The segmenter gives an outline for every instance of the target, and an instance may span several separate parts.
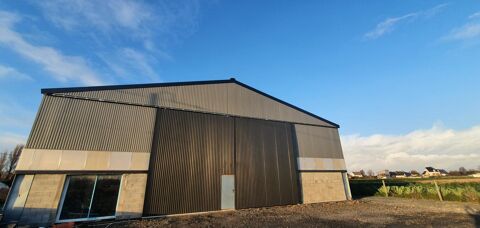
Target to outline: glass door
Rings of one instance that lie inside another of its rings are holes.
[[[78,175],[74,176],[68,176],[65,185],[59,210],[57,217],[57,221],[61,222],[70,221],[78,221],[108,218],[114,218],[115,214],[121,179],[121,175]]]

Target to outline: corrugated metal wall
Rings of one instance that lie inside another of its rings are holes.
[[[96,99],[100,99],[146,105],[152,105],[171,108],[214,113],[219,113],[247,117],[276,120],[290,122],[312,124],[328,126],[332,125],[314,117],[302,112],[234,83],[222,83],[220,84],[186,85],[143,88],[92,91],[80,92],[70,92],[65,94],[72,96],[84,97]]]
[[[343,158],[343,153],[342,151],[338,129],[334,128],[329,128],[295,124],[295,129],[298,145],[299,157],[322,158]]]
[[[152,151],[144,210],[144,215],[156,215],[221,210],[221,174],[233,174],[233,133],[233,119],[225,116],[159,109],[157,128],[156,150]]]
[[[295,204],[299,203],[298,180],[295,166],[296,160],[292,139],[292,124],[259,120],[235,118],[235,141],[236,147],[235,151],[236,177],[236,208],[246,208],[270,206]]]
[[[107,151],[150,152],[154,126],[155,116],[155,109],[153,108],[84,100],[49,96],[45,96],[40,108],[30,136],[25,148],[44,149],[74,150]]]

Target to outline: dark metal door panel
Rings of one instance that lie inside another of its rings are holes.
[[[295,155],[292,139],[292,125],[287,123],[239,118],[235,118],[235,142],[236,206],[238,208],[246,208],[270,206],[295,204],[299,203],[298,184],[298,179],[296,173]]]
[[[233,119],[225,116],[159,109],[157,118],[155,142],[152,151],[146,194],[144,210],[144,215],[155,215],[185,213],[205,211],[221,210],[221,175],[233,175],[233,160],[234,138]]]

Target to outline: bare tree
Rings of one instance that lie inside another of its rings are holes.
[[[8,158],[8,151],[4,151],[4,152],[0,154],[0,180],[3,180],[4,176],[5,176],[4,173],[6,169]]]
[[[365,171],[363,169],[359,171],[362,176],[365,176]]]
[[[462,175],[464,175],[468,172],[467,171],[464,167],[460,167],[459,169],[459,173]]]
[[[5,167],[6,169],[6,175],[5,179],[8,181],[10,181],[13,177],[13,173],[16,167],[22,150],[23,150],[24,146],[25,145],[19,144],[9,153],[8,152],[8,157],[7,162]]]

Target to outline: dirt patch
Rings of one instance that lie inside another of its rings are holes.
[[[183,227],[187,226],[200,227],[356,227],[360,226],[375,227],[398,226],[415,226],[422,227],[426,226],[443,227],[480,227],[480,204],[471,203],[449,202],[395,198],[369,197],[360,200],[299,205],[239,210],[233,211],[159,218],[130,221],[121,221],[114,223],[98,223],[93,226],[100,227]]]

